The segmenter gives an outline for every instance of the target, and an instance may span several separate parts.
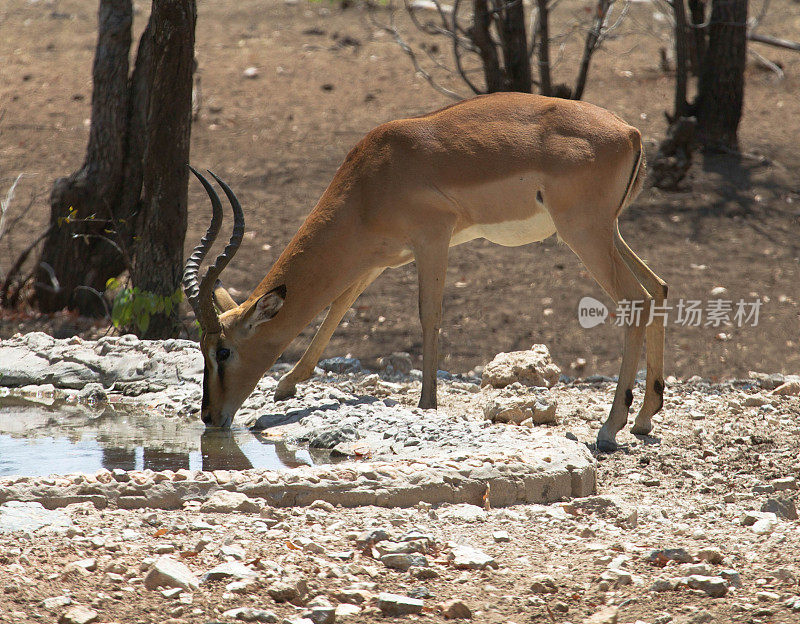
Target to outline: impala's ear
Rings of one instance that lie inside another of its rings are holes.
[[[281,285],[271,290],[259,298],[255,304],[252,319],[252,325],[255,326],[271,319],[275,316],[284,304],[286,293],[286,285]]]
[[[226,289],[222,285],[221,281],[217,280],[213,294],[214,302],[218,309],[224,312],[237,307],[238,305],[233,299]]]

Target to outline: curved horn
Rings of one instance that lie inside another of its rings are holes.
[[[195,169],[189,164],[189,168],[202,184],[210,198],[212,205],[212,218],[211,223],[205,235],[194,249],[184,268],[182,282],[184,291],[197,319],[202,322],[200,310],[200,287],[198,281],[198,274],[200,266],[219,233],[223,218],[223,210],[220,200],[210,183]]]
[[[245,229],[244,216],[240,203],[228,185],[212,172],[207,172],[219,183],[226,195],[232,207],[234,218],[232,233],[229,241],[222,253],[218,255],[213,265],[209,268],[200,282],[198,295],[200,310],[200,323],[206,333],[219,333],[221,329],[218,317],[213,305],[212,295],[217,280],[222,272],[236,253],[242,241]],[[209,195],[214,191],[207,188]]]

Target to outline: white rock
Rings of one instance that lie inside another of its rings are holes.
[[[453,545],[451,553],[449,557],[454,567],[458,569],[482,569],[486,567],[498,567],[496,562],[492,557],[481,551],[470,546],[462,545]]]
[[[741,524],[744,526],[753,526],[758,520],[770,520],[777,523],[777,515],[771,512],[747,511],[741,519]]]
[[[245,494],[238,492],[232,492],[225,490],[220,490],[213,493],[200,507],[200,511],[205,512],[209,512],[228,513],[236,511],[246,513],[258,513],[262,507],[259,504],[252,500]]]
[[[203,581],[209,581],[233,578],[239,580],[254,578],[258,576],[258,573],[240,562],[236,561],[227,561],[211,569],[203,575]]]
[[[146,588],[153,590],[159,587],[178,587],[187,590],[193,591],[199,588],[199,581],[192,571],[184,564],[169,556],[161,556],[156,561],[144,577],[144,584]]]
[[[337,620],[353,619],[360,614],[361,608],[353,604],[344,603],[338,605],[335,610],[335,615]]]
[[[751,527],[751,530],[755,533],[759,535],[767,535],[771,533],[774,529],[778,521],[768,518],[763,518],[754,523]]]
[[[498,354],[492,361],[484,367],[481,385],[501,388],[515,382],[528,386],[552,387],[558,381],[561,371],[552,361],[549,351],[545,345],[533,345],[530,350]]]
[[[424,606],[423,600],[416,599],[400,595],[383,592],[378,595],[377,605],[384,615],[389,616],[393,616],[420,613]]]
[[[241,546],[234,544],[224,545],[220,548],[220,554],[226,557],[241,561],[245,558],[246,554],[245,550]]]
[[[89,624],[96,621],[98,618],[98,613],[92,609],[79,605],[71,607],[64,612],[59,619],[59,624]]]
[[[55,610],[63,606],[71,605],[72,601],[71,596],[67,595],[62,595],[44,599],[42,603],[45,609],[51,610]]]
[[[723,597],[728,591],[728,585],[723,577],[716,577],[701,575],[692,575],[682,580],[691,588],[701,590],[711,597]]]
[[[237,619],[247,622],[257,622],[274,623],[279,621],[277,616],[271,611],[249,607],[240,607],[226,611],[221,614],[223,618]]]
[[[486,510],[481,507],[469,504],[457,504],[436,511],[440,519],[444,519],[459,522],[472,522],[485,521],[487,518]]]

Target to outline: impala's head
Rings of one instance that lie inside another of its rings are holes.
[[[237,410],[256,386],[264,370],[263,361],[279,354],[265,353],[265,349],[247,345],[261,326],[271,320],[281,308],[286,294],[286,286],[279,286],[257,298],[252,298],[239,306],[219,284],[218,278],[238,249],[244,233],[244,220],[241,206],[230,188],[213,173],[208,171],[220,185],[231,203],[234,215],[233,231],[228,244],[198,283],[198,273],[200,265],[214,242],[221,226],[223,213],[220,200],[210,183],[197,170],[190,168],[203,185],[211,200],[213,213],[210,227],[186,263],[183,276],[183,289],[201,327],[200,345],[204,360],[203,393],[200,419],[208,426],[229,427]]]

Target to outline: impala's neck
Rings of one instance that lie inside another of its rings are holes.
[[[246,308],[255,303],[261,295],[282,284],[286,286],[285,302],[277,315],[259,328],[258,339],[270,346],[266,351],[279,351],[273,356],[264,355],[272,360],[266,363],[265,370],[270,367],[283,351],[312,320],[357,279],[362,270],[363,255],[359,251],[357,230],[354,226],[352,210],[341,201],[335,208],[325,195],[303,224],[265,277],[242,307]]]

